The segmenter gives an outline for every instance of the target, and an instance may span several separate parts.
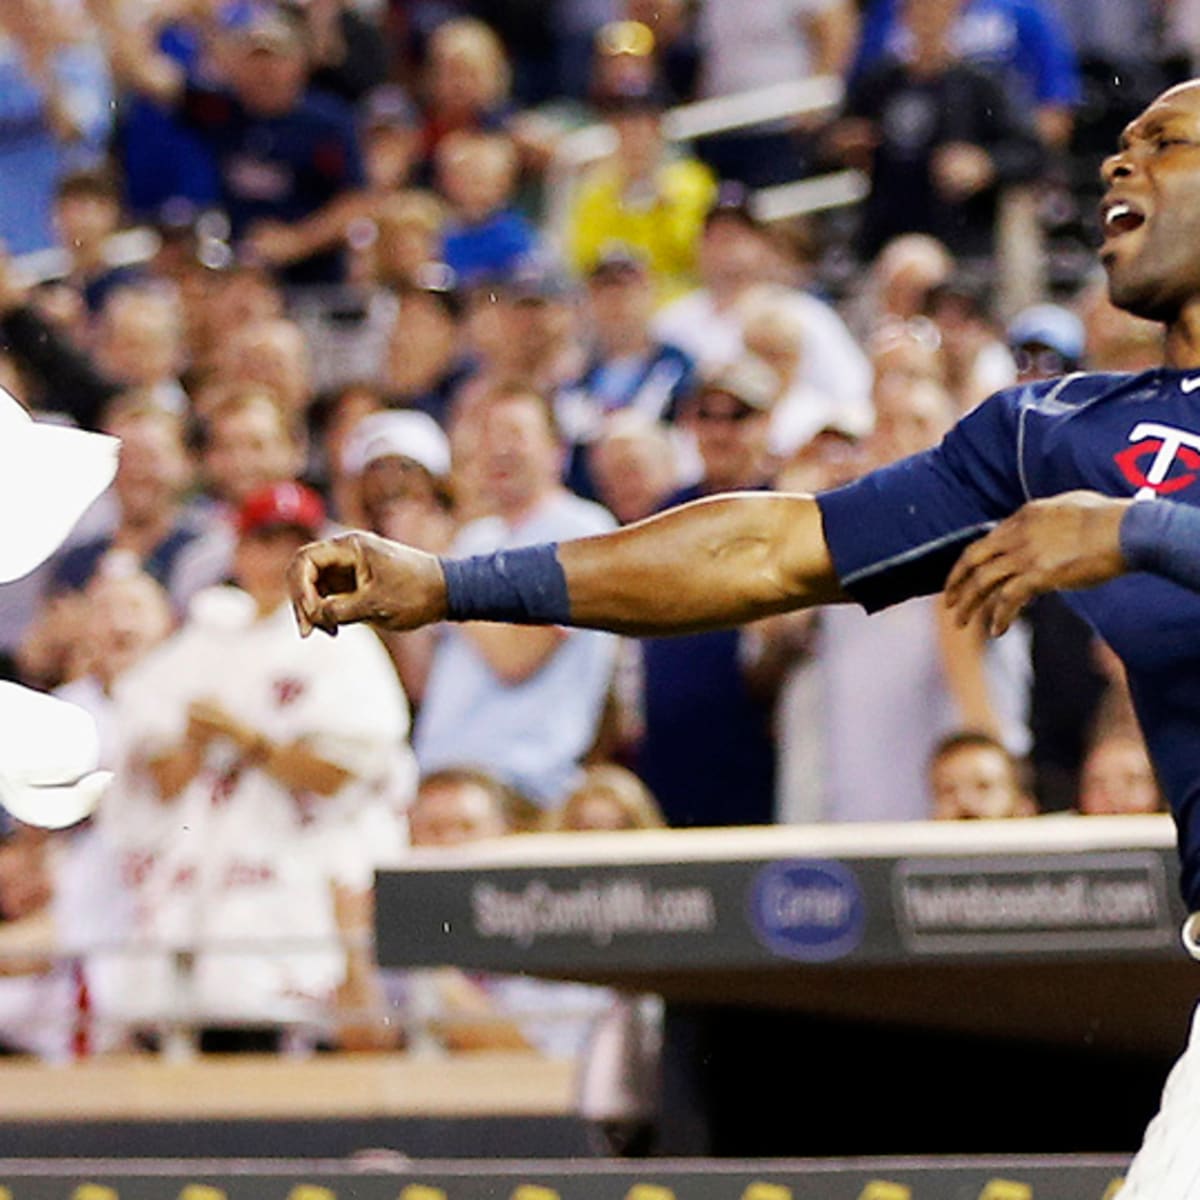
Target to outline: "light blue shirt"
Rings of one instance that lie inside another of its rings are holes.
[[[544,665],[529,678],[513,685],[498,678],[470,639],[455,624],[444,625],[415,731],[414,747],[422,773],[449,767],[480,767],[493,773],[543,807],[557,807],[571,787],[581,758],[593,744],[614,667],[617,641],[612,635],[572,629]],[[451,552],[456,557],[487,553],[497,550],[593,535],[616,527],[607,510],[562,490],[550,497],[526,520],[514,527],[498,517],[484,518],[463,527]]]
[[[100,165],[111,126],[111,83],[105,59],[99,47],[81,42],[65,46],[55,53],[51,65],[65,109],[81,136],[71,143],[60,141],[50,126],[42,89],[29,74],[16,41],[0,36],[0,237],[11,254],[18,255],[54,245],[51,217],[55,190],[60,176],[67,170]]]

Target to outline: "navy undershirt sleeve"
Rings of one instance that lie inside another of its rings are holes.
[[[1026,501],[1019,461],[1019,395],[1016,390],[998,393],[958,423],[938,447],[872,473],[857,482],[818,495],[825,536],[842,588],[868,611],[876,611],[912,597],[939,591],[961,550]]]

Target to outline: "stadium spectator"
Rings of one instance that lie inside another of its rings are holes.
[[[512,112],[510,103],[511,69],[503,45],[494,31],[484,21],[463,17],[446,21],[434,30],[429,40],[424,92],[425,117],[421,152],[427,178],[431,172],[434,154],[442,138],[454,130],[496,132],[505,129]]]
[[[523,264],[508,277],[491,286],[473,289],[468,297],[464,329],[470,354],[478,360],[478,370],[459,388],[449,420],[452,436],[455,425],[483,395],[514,381],[523,382],[551,397],[582,370],[582,350],[578,344],[576,319],[570,283],[554,264],[540,258]]]
[[[1085,815],[1143,814],[1165,811],[1165,805],[1143,740],[1136,728],[1124,731],[1115,730],[1100,736],[1089,749],[1082,766],[1078,799],[1078,810]]]
[[[96,0],[110,32],[114,67],[123,82],[178,113],[213,149],[220,173],[221,201],[229,217],[234,243],[255,262],[278,270],[291,285],[338,282],[346,275],[342,244],[348,225],[361,211],[360,191],[366,183],[354,113],[337,98],[308,89],[310,48],[299,21],[279,10],[255,5],[228,29],[221,56],[228,78],[228,88],[198,83],[173,59],[151,46],[144,27],[124,25],[111,0]]]
[[[967,412],[996,391],[1016,381],[1016,367],[999,325],[992,312],[990,287],[984,279],[964,271],[930,290],[926,302],[926,313],[936,327],[940,340],[940,354],[946,385],[950,388],[960,412]]]
[[[856,335],[865,341],[877,333],[882,326],[911,321],[924,313],[929,290],[949,280],[954,270],[954,258],[943,244],[929,234],[901,234],[884,246],[873,262],[859,289],[846,306],[849,322]]]
[[[717,188],[709,169],[693,158],[669,155],[661,128],[664,98],[656,80],[633,81],[621,90],[597,98],[600,111],[616,133],[616,148],[611,158],[593,167],[581,182],[572,203],[566,235],[572,264],[580,274],[590,274],[608,242],[621,242],[643,253],[662,296],[675,297],[695,284],[699,235]]]
[[[653,39],[652,51],[657,72],[674,103],[686,102],[696,98],[703,56],[695,21],[695,14],[683,0],[626,0],[624,8],[628,19],[646,26],[651,32]]]
[[[615,640],[607,635],[555,628],[507,628],[492,624],[447,625],[438,644],[413,741],[423,773],[466,762],[484,767],[547,809],[561,803],[579,764],[595,739],[612,672]],[[468,420],[478,425],[481,480],[495,513],[461,528],[452,548],[454,554],[472,554],[611,529],[614,521],[602,508],[571,495],[560,483],[561,453],[548,403],[537,393],[518,384],[484,397]]]
[[[412,1019],[421,1024],[414,1040],[452,1053],[488,1050],[536,1050],[554,1057],[575,1057],[581,1050],[591,1021],[609,1003],[609,992],[574,984],[552,984],[514,976],[467,974],[453,967],[433,971],[407,972],[390,980]],[[521,799],[489,772],[473,767],[447,767],[424,775],[409,814],[411,846],[422,849],[456,850],[517,832],[514,814],[521,806]]]
[[[1037,597],[1024,613],[1030,631],[1032,678],[1030,702],[1031,758],[1037,800],[1042,811],[1060,811],[1074,807],[1079,789],[1081,768],[1108,680],[1096,662],[1096,638],[1093,630],[1056,593]],[[1021,384],[1052,378],[1079,369],[1084,355],[1085,330],[1078,316],[1068,309],[1052,304],[1039,304],[1022,311],[1008,325],[1008,340]]]
[[[821,76],[841,77],[845,73],[856,39],[859,20],[857,6],[850,0],[768,0],[750,7],[717,3],[702,4],[699,13],[699,34],[702,47],[701,92],[708,97],[726,96],[765,86]],[[754,188],[795,179],[805,173],[810,155],[802,137],[803,123],[778,122],[769,127],[737,131],[703,141],[700,151],[722,178],[737,179]]]
[[[374,211],[378,237],[373,247],[374,259],[372,274],[375,282],[391,289],[417,285],[422,270],[438,259],[442,228],[447,217],[444,208],[433,193],[412,189],[385,196]]]
[[[236,538],[236,514],[250,494],[272,483],[296,480],[303,464],[303,443],[295,422],[286,415],[271,389],[252,383],[213,386],[203,396],[203,413],[197,424],[204,497],[208,502],[204,532],[182,551],[171,581],[171,598],[179,612],[185,611],[192,597],[201,589],[225,582],[231,574]]]
[[[51,591],[82,590],[111,555],[128,557],[162,585],[169,588],[185,548],[199,535],[197,517],[185,508],[184,497],[191,481],[191,465],[184,443],[183,419],[152,404],[135,401],[117,410],[107,428],[121,439],[119,466],[110,491],[116,501],[116,521],[114,529],[68,548],[55,558],[50,584]]]
[[[781,394],[772,412],[771,451],[780,460],[789,458],[823,428],[835,426],[860,436],[868,432],[873,424],[873,413],[867,396],[859,397],[856,403],[849,403],[847,397],[829,397],[814,387],[805,375],[806,319],[803,305],[795,302],[796,292],[776,285],[763,285],[747,292],[739,302],[743,342],[747,350],[770,366],[781,382]]]
[[[295,6],[300,12],[309,58],[309,82],[312,87],[333,94],[349,104],[356,104],[364,100],[387,79],[389,66],[386,43],[377,22],[348,0],[306,0]]]
[[[321,647],[297,640],[286,600],[285,569],[296,548],[319,533],[325,518],[316,495],[294,484],[272,484],[247,496],[239,511],[234,573],[238,586],[198,594],[179,633],[127,675],[118,691],[117,719],[123,753],[117,781],[100,814],[123,858],[123,874],[134,895],[137,935],[153,943],[196,949],[191,977],[172,981],[168,962],[149,954],[127,963],[121,1013],[133,1024],[163,1020],[181,1001],[201,1016],[201,1050],[277,1048],[289,1023],[318,1018],[346,973],[345,951],[339,946],[333,884],[365,891],[375,862],[395,855],[400,844],[393,803],[411,780],[404,743],[408,720],[404,697],[379,641],[365,628]],[[262,943],[260,954],[220,949],[230,939]],[[312,941],[309,949],[281,950],[270,943],[292,936]]]
[[[1022,103],[1036,106],[1038,132],[1046,145],[1060,149],[1066,146],[1072,130],[1073,110],[1082,98],[1076,51],[1053,6],[1048,0],[940,0],[951,24],[951,41],[958,56],[987,70],[1001,86],[1016,94]],[[916,34],[904,24],[904,0],[871,0],[866,9],[862,32],[850,76],[853,84],[887,56],[909,61],[915,53]]]
[[[300,326],[284,317],[258,321],[231,331],[218,364],[216,375],[221,381],[243,385],[256,385],[273,393],[289,421],[304,424],[314,399],[312,380],[313,366],[307,341]]]
[[[444,226],[438,259],[444,261],[464,287],[507,276],[537,249],[538,235],[532,224],[513,207],[513,192],[516,180],[517,158],[512,141],[501,135],[455,131],[441,139],[435,157],[439,190],[449,203],[451,216]]]
[[[108,66],[101,48],[88,39],[87,22],[72,24],[67,14],[49,0],[9,0],[0,11],[0,240],[13,255],[45,249],[54,244],[52,217],[54,194],[61,176],[69,170],[101,164],[112,121],[111,88]]]
[[[52,878],[54,897],[52,908],[60,951],[84,956],[78,966],[59,971],[70,976],[72,998],[79,1003],[81,985],[86,987],[86,1011],[76,1013],[63,1029],[77,1058],[122,1045],[124,1029],[111,1019],[121,974],[110,947],[132,934],[132,912],[129,894],[120,881],[119,856],[95,818],[53,836]],[[175,621],[165,590],[145,572],[124,569],[119,566],[97,573],[83,594],[86,603],[80,635],[87,672],[57,690],[57,695],[84,708],[95,720],[100,741],[100,767],[116,769],[120,752],[114,693],[122,678],[170,635]]]
[[[178,300],[172,291],[156,287],[122,287],[109,292],[96,322],[94,361],[99,373],[122,390],[136,390],[145,400],[179,416],[185,413],[187,400],[178,379],[186,366],[184,329]]]
[[[585,768],[581,780],[568,796],[561,808],[549,816],[547,829],[557,832],[610,832],[666,828],[666,821],[653,795],[641,780],[628,769],[614,763],[602,763]]]
[[[124,183],[125,199],[136,220],[156,220],[173,213],[186,214],[188,218],[218,205],[222,193],[215,150],[178,115],[142,95],[126,93],[121,96],[122,112],[114,147]],[[214,67],[212,50],[221,37],[221,10],[226,7],[224,0],[201,0],[181,6],[154,6],[146,12],[145,38],[158,51],[190,75]],[[114,11],[106,0],[96,0],[91,6],[102,28],[110,30]]]
[[[647,263],[640,253],[618,242],[605,247],[589,272],[583,317],[588,349],[587,361],[579,378],[560,390],[556,399],[556,415],[569,451],[565,477],[572,490],[591,498],[596,492],[590,473],[589,447],[602,435],[613,414],[633,410],[652,421],[673,422],[682,401],[694,384],[695,363],[684,351],[655,337],[651,324],[654,308],[654,289]]]
[[[346,475],[356,489],[355,507],[365,529],[436,554],[447,552],[456,533],[448,484],[450,469],[450,448],[445,434],[429,415],[416,411],[386,411],[368,414],[349,433],[342,454]],[[414,710],[419,710],[426,688],[438,638],[436,629],[430,628],[409,633],[379,631]]]
[[[404,89],[394,84],[383,84],[368,95],[360,107],[362,117],[361,132],[366,174],[370,193],[381,200],[408,187],[419,164],[421,141],[419,112]]]
[[[812,753],[805,794],[795,800],[800,811],[836,821],[927,819],[930,814],[926,772],[929,757],[939,738],[955,728],[970,727],[995,736],[1021,755],[1027,750],[1028,648],[1026,632],[1019,626],[1002,640],[989,643],[981,628],[958,629],[935,595],[900,604],[873,619],[845,605],[821,609],[811,649],[820,675],[798,723],[822,731]],[[877,424],[864,452],[871,465],[895,462],[937,442],[954,420],[954,405],[945,388],[935,382],[888,375],[878,378],[875,393]]]
[[[475,370],[475,365],[466,354],[463,335],[464,298],[448,276],[443,279],[436,266],[432,266],[418,274],[417,282],[398,288],[398,306],[388,341],[381,384],[390,406],[420,410],[444,427],[449,424],[453,399]]]
[[[207,266],[194,255],[189,255],[177,280],[183,309],[190,367],[188,377],[194,392],[219,371],[232,339],[244,329],[282,318],[284,308],[282,294],[268,273],[259,268],[235,263],[217,269]]]
[[[928,774],[933,816],[936,820],[1001,819],[1034,816],[1036,810],[1022,783],[1020,767],[1002,743],[986,734],[970,731],[961,731],[947,736],[938,742],[930,756]]]
[[[644,731],[635,755],[635,769],[657,799],[671,827],[766,824],[773,820],[775,753],[770,734],[770,706],[752,693],[744,671],[745,632],[731,630],[643,641]],[[773,372],[757,359],[745,357],[703,378],[683,415],[694,431],[703,468],[700,481],[671,495],[665,506],[725,491],[769,487],[771,468],[768,446],[771,413],[780,385]]]
[[[702,287],[667,306],[656,317],[654,328],[660,340],[679,346],[704,368],[730,362],[744,350],[738,301],[769,273],[772,253],[767,230],[755,215],[749,193],[734,184],[722,186],[703,226],[698,259]],[[802,350],[803,375],[807,383],[837,403],[853,407],[864,405],[870,388],[870,372],[864,354],[837,313],[831,307],[810,294],[797,290],[792,297],[794,306],[804,320],[805,334]]]
[[[597,498],[623,525],[639,520],[659,510],[679,483],[678,452],[669,430],[659,423],[635,411],[615,415],[607,422],[602,433],[588,449],[589,472],[595,481]]]
[[[1030,113],[997,81],[957,55],[951,36],[959,0],[904,0],[903,22],[912,44],[911,54],[903,58],[885,57],[857,80],[847,93],[842,115],[830,134],[831,143],[847,162],[870,172],[871,180],[859,237],[859,254],[871,261],[893,237],[920,231],[938,237],[956,257],[987,259],[993,254],[998,196],[1003,187],[1035,178],[1042,167],[1041,149]]]
[[[94,316],[102,309],[111,289],[136,282],[139,271],[131,266],[116,265],[110,260],[113,235],[121,228],[123,213],[122,200],[118,184],[108,172],[94,169],[71,172],[59,180],[55,193],[53,220],[57,243],[68,255],[70,266],[65,282],[82,295],[89,315]]]

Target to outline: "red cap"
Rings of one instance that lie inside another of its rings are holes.
[[[320,534],[326,519],[324,506],[319,496],[312,490],[298,483],[282,482],[267,485],[252,492],[243,503],[237,517],[237,527],[239,534],[244,536],[267,528],[278,527],[296,527],[314,538]]]

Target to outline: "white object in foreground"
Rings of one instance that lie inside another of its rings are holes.
[[[47,828],[63,828],[77,823],[92,812],[112,777],[111,772],[98,770],[99,742],[94,720],[86,711],[63,700],[7,682],[0,682],[0,803],[11,815],[26,824]]]
[[[110,483],[116,471],[119,443],[117,438],[56,424],[33,421],[27,411],[6,391],[0,387],[0,583],[15,580],[35,569],[60,545],[84,511]]]
[[[116,438],[58,425],[33,421],[27,411],[6,391],[0,387],[0,583],[18,579],[35,569],[60,545],[84,511],[110,483],[116,471],[119,443]],[[0,804],[22,823],[57,829],[77,823],[93,811],[112,775],[98,770],[99,746],[95,724],[89,713],[66,702],[10,683],[0,683]]]

